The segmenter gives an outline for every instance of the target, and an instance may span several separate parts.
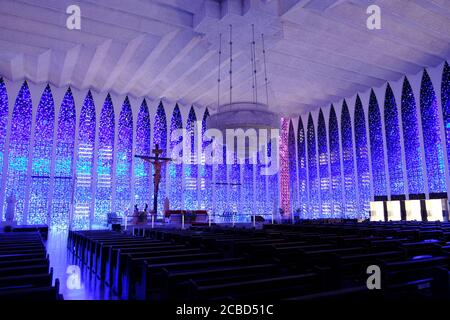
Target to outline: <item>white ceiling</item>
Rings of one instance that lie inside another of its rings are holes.
[[[37,83],[49,82],[57,86],[71,86],[83,90],[89,88],[101,92],[112,92],[153,99],[163,98],[169,101],[207,106],[213,110],[217,104],[218,34],[223,33],[221,104],[229,101],[229,68],[228,25],[233,24],[233,101],[252,101],[252,73],[250,57],[251,24],[255,24],[257,40],[258,100],[266,102],[260,33],[264,33],[266,38],[270,107],[283,113],[291,115],[302,113],[383,84],[387,81],[399,79],[404,74],[417,73],[425,67],[437,65],[450,56],[450,0],[175,0],[0,0],[0,75],[14,81],[26,78]],[[74,3],[81,8],[81,30],[67,30],[66,25],[66,8]],[[377,4],[381,9],[382,30],[370,30],[366,28],[367,8],[371,4]]]

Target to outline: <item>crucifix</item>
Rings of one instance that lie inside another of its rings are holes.
[[[161,174],[162,164],[173,160],[171,158],[161,157],[159,156],[162,154],[163,150],[159,148],[158,143],[152,151],[155,156],[149,156],[135,155],[135,157],[139,158],[152,164],[154,168],[154,173],[153,177],[154,187],[153,210],[154,214],[158,213],[157,212],[157,200],[159,188],[159,184],[161,179]]]

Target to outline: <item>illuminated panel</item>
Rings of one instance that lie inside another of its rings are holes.
[[[268,175],[268,206],[271,210],[270,209],[271,214],[274,210],[274,209],[278,210],[280,204],[279,197],[279,175],[277,169],[275,174]],[[277,152],[278,152],[277,148],[277,144],[270,141],[267,146],[268,166],[272,161],[276,161],[277,155],[272,155]],[[278,211],[276,213],[278,216]]]
[[[146,202],[151,207],[153,188],[151,181],[151,164],[140,159],[135,158],[134,168],[135,184],[134,188],[135,194],[135,203],[139,208],[143,208]],[[144,99],[139,110],[137,121],[136,133],[135,154],[140,155],[151,156],[151,125],[148,107]]]
[[[308,118],[307,135],[308,157],[309,188],[309,197],[310,207],[309,218],[320,218],[320,204],[319,191],[320,183],[318,175],[317,156],[316,140],[314,124],[313,119],[310,113]]]
[[[442,78],[441,93],[442,108],[445,134],[447,150],[447,158],[449,162],[450,167],[450,68],[449,63],[445,62],[443,70]]]
[[[427,220],[430,221],[443,221],[443,212],[444,210],[448,211],[448,210],[445,199],[432,199],[428,200],[425,200],[425,204],[427,213]]]
[[[354,161],[353,146],[352,133],[351,120],[349,110],[345,100],[344,99],[341,117],[341,128],[342,150],[343,175],[344,179],[344,189],[345,203],[344,218],[357,218],[356,188],[355,175]]]
[[[49,206],[48,190],[50,189],[50,175],[53,144],[55,113],[55,108],[52,93],[49,85],[47,85],[41,97],[38,107],[36,117],[32,164],[32,171],[28,217],[28,224],[48,224]]]
[[[2,181],[3,175],[3,166],[5,154],[5,146],[7,129],[9,110],[8,103],[8,99],[7,90],[3,78],[0,78],[0,182]],[[0,208],[0,220],[2,217],[2,211]],[[0,201],[2,201],[1,196],[0,194]]]
[[[169,190],[168,188],[170,202],[170,206],[172,209],[179,210],[183,208],[182,198],[183,196],[183,170],[182,157],[183,155],[181,150],[180,154],[176,155],[171,154],[172,159],[174,159],[174,162],[168,164],[169,180]],[[178,104],[177,104],[174,109],[171,120],[170,135],[171,136],[170,143],[170,147],[171,151],[176,146],[183,142],[183,138],[181,135],[176,141],[172,138],[174,135],[176,130],[179,130],[183,128],[181,113]],[[176,164],[177,160],[176,157],[178,157],[179,164]]]
[[[401,109],[402,117],[403,134],[404,140],[406,165],[406,169],[408,180],[408,189],[410,194],[417,194],[425,192],[424,187],[422,161],[422,156],[419,138],[419,130],[416,105],[412,89],[406,76],[403,85]]]
[[[336,218],[341,218],[343,213],[342,184],[341,157],[340,147],[339,130],[338,123],[336,113],[333,105],[331,105],[330,115],[329,122],[329,137],[330,159],[331,184],[332,198],[332,216]]]
[[[240,206],[239,208],[240,200],[241,189],[240,182],[240,165],[237,158],[237,153],[235,152],[233,156],[233,164],[229,164],[228,167],[229,180],[228,180],[230,184],[228,190],[228,199],[229,211],[239,213],[238,219],[241,218],[241,212],[239,212]]]
[[[93,98],[90,90],[84,100],[80,115],[78,137],[78,144],[76,168],[75,208],[72,223],[73,229],[80,230],[89,228],[90,224],[92,196],[93,192],[93,179],[92,181],[95,142],[96,122],[96,113]]]
[[[384,145],[383,138],[382,125],[380,111],[376,96],[373,90],[371,90],[369,105],[369,136],[371,152],[372,175],[374,195],[377,196],[387,196],[387,191],[385,161]]]
[[[443,146],[441,141],[440,130],[441,126],[439,118],[438,108],[435,94],[431,80],[427,72],[424,71],[422,79],[420,95],[420,104],[425,155],[425,159],[427,170],[428,184],[429,192],[432,193],[446,192],[445,169]]]
[[[215,214],[221,215],[230,210],[227,205],[228,192],[227,194],[227,176],[226,153],[226,147],[224,144],[223,148],[222,163],[218,163],[215,169],[216,170],[215,175],[215,195],[216,199],[215,206],[214,210]]]
[[[298,121],[297,136],[297,153],[298,173],[299,195],[300,218],[307,218],[309,210],[308,191],[307,169],[306,146],[305,132],[302,119],[300,116]]]
[[[70,88],[69,88],[66,93],[62,102],[58,117],[57,139],[56,141],[54,179],[54,187],[52,205],[51,227],[58,229],[66,229],[69,225],[69,219],[72,209],[73,198],[74,194],[73,171],[74,144],[75,134],[76,114],[74,100]]]
[[[267,160],[267,153],[265,149],[263,150],[259,150],[257,154],[257,166],[255,176],[255,197],[256,201],[254,204],[254,209],[256,214],[264,216],[269,219],[271,216],[273,208],[271,204],[269,205],[267,201],[267,175],[263,175],[263,171],[266,166]]]
[[[325,121],[322,110],[321,109],[319,113],[318,126],[318,152],[320,185],[321,207],[321,212],[323,216],[328,217],[331,215],[331,205],[330,186],[329,165],[329,161],[326,126]]]
[[[241,207],[243,217],[248,217],[246,221],[251,221],[251,216],[253,215],[254,211],[253,186],[253,169],[254,165],[250,163],[250,159],[245,159],[245,164],[242,164],[241,167],[243,171],[242,192],[241,197],[242,195],[242,199]]]
[[[400,195],[405,193],[402,167],[402,162],[400,142],[400,134],[398,116],[397,106],[393,92],[389,84],[388,83],[386,91],[384,111],[385,123],[385,129],[387,148],[387,154],[390,183],[391,193],[393,195]]]
[[[419,200],[406,200],[405,202],[406,220],[409,221],[422,221],[421,210],[421,201]]]
[[[94,223],[97,226],[106,226],[107,218],[107,214],[111,212],[112,200],[112,176],[113,164],[114,142],[115,118],[113,106],[110,95],[108,94],[105,100],[100,114],[99,133],[99,139],[97,159],[97,185],[95,202]]]
[[[279,151],[280,177],[280,205],[283,210],[284,214],[284,218],[291,217],[290,201],[289,182],[289,147],[288,143],[289,133],[289,120],[286,118],[281,118],[281,135]]]
[[[205,134],[207,126],[207,122],[210,115],[208,109],[206,109],[203,116],[202,123],[202,147],[203,153],[201,161],[200,170],[200,209],[207,210],[210,214],[212,210],[212,192],[213,188],[212,184],[213,174],[213,168],[212,164],[205,164],[205,151],[207,147],[211,144],[211,140],[206,139]]]
[[[358,218],[369,218],[370,210],[370,179],[369,158],[367,142],[366,131],[365,116],[362,104],[358,95],[357,97],[355,107],[355,117],[354,121],[355,133],[356,160],[357,166],[357,176],[359,195],[359,199]]]
[[[396,201],[398,200],[394,201],[387,201],[387,211],[388,221],[400,221],[401,219],[401,210],[400,201]]]
[[[195,112],[193,107],[191,106],[187,121],[186,128],[190,141],[190,145],[189,164],[185,164],[184,168],[185,174],[184,207],[188,210],[194,210],[198,209],[198,198],[197,194],[198,186],[197,188],[198,175],[197,146],[197,142],[195,137],[197,128],[197,121]]]
[[[292,121],[291,119],[289,123],[288,142],[288,148],[289,170],[289,188],[291,204],[291,208],[293,212],[298,212],[299,208],[298,198],[297,165],[297,157],[296,148],[295,133]]]
[[[115,211],[118,214],[122,216],[128,212],[132,212],[131,204],[132,198],[131,188],[132,160],[133,136],[133,115],[128,97],[126,97],[119,116],[118,131],[118,138],[116,160],[116,172],[115,176],[116,182]]]
[[[384,216],[384,202],[382,201],[374,201],[370,202],[370,221],[384,221],[385,217]]]
[[[154,126],[153,147],[156,147],[157,143],[162,150],[162,157],[167,157],[167,127],[166,114],[162,102],[160,102],[157,109],[154,121]],[[162,213],[164,201],[166,197],[166,165],[162,165],[161,172],[161,178],[159,188],[157,209],[158,211],[158,215]],[[152,167],[152,174],[154,174],[154,170]]]
[[[32,105],[31,96],[26,80],[22,85],[16,99],[12,115],[10,139],[9,154],[8,162],[9,164],[7,176],[6,190],[5,195],[8,197],[13,194],[16,198],[15,220],[20,224],[27,224],[24,220],[24,210],[25,192],[27,181],[28,156],[29,152],[31,128],[32,114]],[[5,209],[6,211],[6,202]]]

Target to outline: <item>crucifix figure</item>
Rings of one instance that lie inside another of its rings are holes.
[[[154,173],[153,177],[154,187],[153,210],[153,214],[157,214],[157,200],[159,188],[159,184],[161,179],[161,174],[162,164],[173,160],[171,158],[161,157],[159,156],[162,154],[163,150],[159,148],[159,144],[156,144],[155,149],[151,150],[154,156],[149,156],[135,155],[135,157],[139,158],[152,164],[154,168]]]

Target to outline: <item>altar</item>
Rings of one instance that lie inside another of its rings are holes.
[[[169,220],[171,224],[172,223],[178,223],[182,224],[183,216],[184,218],[184,223],[190,224],[195,223],[207,223],[208,221],[208,214],[207,210],[165,210],[164,213],[165,218]]]

